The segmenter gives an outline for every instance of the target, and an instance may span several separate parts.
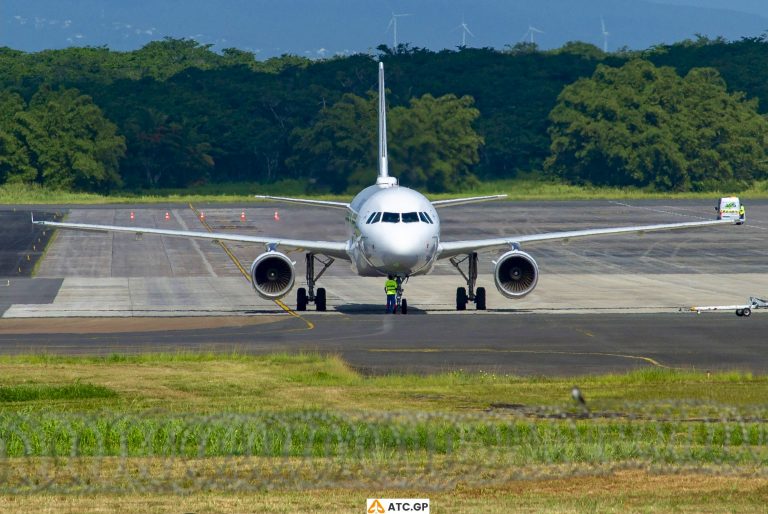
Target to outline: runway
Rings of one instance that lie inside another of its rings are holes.
[[[615,373],[647,367],[693,370],[738,370],[761,374],[768,372],[768,354],[764,335],[768,329],[768,316],[755,315],[747,320],[728,313],[696,314],[569,314],[550,315],[523,313],[519,314],[455,314],[440,316],[346,315],[266,316],[249,318],[265,320],[256,324],[247,318],[233,319],[216,328],[180,329],[178,321],[165,319],[152,327],[122,327],[120,332],[100,332],[100,328],[120,324],[119,320],[101,320],[103,326],[84,319],[81,325],[58,319],[32,320],[6,320],[0,333],[0,347],[3,353],[42,353],[77,355],[106,355],[117,353],[192,351],[238,352],[259,354],[277,352],[315,352],[338,355],[364,374],[402,373],[475,372],[529,376],[572,376],[595,373]]]
[[[678,313],[679,308],[692,305],[743,303],[748,297],[768,294],[764,261],[768,251],[768,201],[747,202],[748,224],[682,232],[616,236],[524,247],[539,263],[541,276],[537,290],[523,300],[509,301],[496,292],[491,273],[493,255],[482,255],[479,284],[487,288],[489,312],[454,312],[454,293],[463,280],[447,262],[440,262],[431,276],[413,278],[405,287],[411,313],[407,316],[383,316],[383,281],[352,276],[347,263],[335,262],[319,284],[328,289],[330,313],[295,316],[274,303],[257,298],[241,271],[264,249],[256,245],[218,245],[207,242],[147,236],[137,241],[131,234],[97,234],[60,231],[39,264],[35,280],[9,276],[10,288],[0,288],[0,352],[102,353],[186,349],[235,349],[246,352],[313,351],[339,353],[357,368],[369,373],[477,370],[530,375],[610,372],[648,366],[767,371],[759,343],[768,318],[757,312],[747,321],[730,313],[702,314]],[[713,218],[715,201],[683,201],[497,202],[440,210],[444,240]],[[330,240],[345,240],[343,221],[338,211],[263,203],[244,206],[201,205],[69,207],[69,221],[234,232]],[[193,330],[180,330],[177,322],[164,330],[125,326],[125,319],[192,317],[212,320]],[[291,254],[297,262],[297,288],[303,281],[303,255]],[[85,335],[75,335],[79,318],[90,328]],[[25,318],[32,318],[27,331],[17,329]],[[253,325],[252,318],[269,318]],[[216,318],[242,319],[228,323]],[[104,316],[103,326],[93,319]]]

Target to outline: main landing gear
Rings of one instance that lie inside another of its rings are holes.
[[[486,291],[484,287],[478,287],[475,291],[476,282],[478,273],[477,268],[478,256],[476,252],[467,255],[462,258],[452,257],[449,260],[464,278],[467,284],[467,288],[461,287],[457,287],[456,298],[456,311],[465,311],[468,302],[474,302],[477,310],[486,310]],[[460,265],[467,261],[467,272],[466,274]]]
[[[297,288],[297,311],[306,311],[308,302],[314,302],[316,310],[321,312],[326,311],[326,288],[318,288],[315,294],[315,283],[331,265],[335,260],[329,256],[325,260],[312,253],[306,253],[306,273],[307,289],[303,288]],[[322,265],[322,269],[315,275],[315,261]]]

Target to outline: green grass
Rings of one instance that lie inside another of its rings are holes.
[[[307,195],[303,181],[287,180],[272,184],[236,183],[200,186],[191,188],[128,192],[120,191],[107,195],[49,190],[36,185],[7,184],[0,187],[0,204],[142,204],[165,203],[245,203],[257,201],[252,197],[256,194],[278,195],[342,201],[349,201],[353,195]],[[579,186],[525,177],[515,179],[488,181],[473,189],[457,193],[427,195],[432,199],[447,199],[467,196],[497,194],[508,194],[511,200],[583,200],[616,199],[638,200],[647,199],[711,199],[735,194],[748,199],[768,198],[768,181],[758,182],[750,188],[740,191],[718,191],[679,193],[661,192],[631,188]]]
[[[114,398],[118,396],[116,392],[106,387],[83,383],[68,384],[70,385],[57,386],[34,384],[27,384],[12,386],[0,386],[0,402],[20,402],[43,401],[70,400],[76,400],[98,398]]]
[[[305,457],[355,461],[364,457],[390,462],[440,457],[443,462],[461,463],[469,459],[483,457],[490,473],[501,461],[507,466],[622,463],[641,461],[651,464],[720,464],[764,466],[768,464],[768,449],[764,444],[768,431],[766,424],[756,421],[703,421],[686,419],[629,419],[624,417],[597,421],[553,418],[547,419],[501,416],[374,416],[333,414],[322,412],[295,412],[278,414],[265,413],[241,416],[167,416],[151,413],[141,416],[102,413],[96,416],[51,413],[43,415],[13,414],[0,415],[0,439],[7,457],[53,456],[57,455],[154,457],[171,456],[191,458],[241,456],[269,458]]]
[[[580,386],[592,406],[608,409],[631,403],[676,401],[731,405],[740,408],[764,404],[768,393],[768,377],[733,371],[712,373],[695,370],[676,370],[648,366],[629,373],[574,377],[524,377],[487,370],[475,373],[459,371],[429,375],[394,374],[383,376],[363,376],[338,357],[310,353],[296,354],[249,355],[236,352],[226,353],[173,353],[77,357],[49,355],[0,356],[0,387],[18,387],[33,383],[37,386],[63,387],[79,383],[103,387],[116,393],[116,397],[87,396],[59,401],[44,398],[25,402],[26,411],[84,412],[111,409],[131,413],[160,408],[170,413],[181,412],[195,414],[274,412],[302,410],[388,412],[392,411],[445,412],[479,412],[496,403],[510,403],[534,406],[571,407],[570,390],[575,383]],[[9,406],[0,405],[0,413],[8,412]]]

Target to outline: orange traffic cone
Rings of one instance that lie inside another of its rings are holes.
[[[240,216],[240,220],[244,222],[245,220],[246,222],[246,216],[245,211],[242,211]]]
[[[205,214],[202,210],[200,213],[200,220],[203,221],[205,220]]]
[[[165,220],[168,221],[170,220],[170,214],[171,213],[167,212],[165,214]]]
[[[276,210],[274,213],[274,220],[276,221],[280,221],[280,219],[278,211]]]

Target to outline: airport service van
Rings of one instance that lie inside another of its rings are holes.
[[[716,209],[718,213],[717,219],[740,220],[739,224],[744,223],[744,216],[742,211],[739,197],[724,197],[719,199],[719,203]]]

